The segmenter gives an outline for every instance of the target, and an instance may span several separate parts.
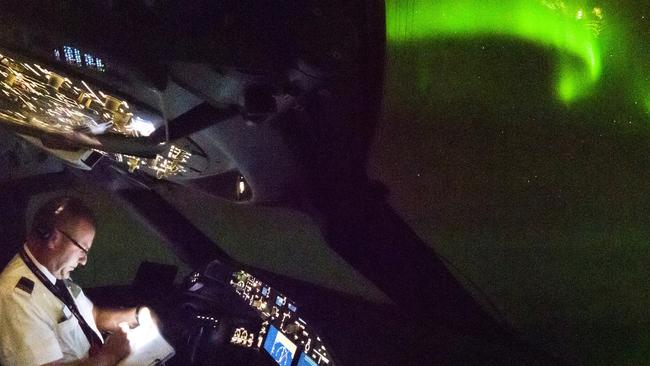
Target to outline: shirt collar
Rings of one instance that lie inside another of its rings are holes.
[[[34,257],[30,251],[27,245],[24,245],[24,248],[27,255],[34,263],[37,267],[52,283],[53,284],[55,284],[57,279],[56,278],[53,274]]]

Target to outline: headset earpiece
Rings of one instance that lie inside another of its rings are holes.
[[[51,230],[47,230],[43,228],[39,228],[38,227],[37,232],[39,236],[42,240],[46,240],[50,238],[51,236]]]

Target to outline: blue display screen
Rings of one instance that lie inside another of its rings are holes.
[[[298,361],[297,366],[318,366],[318,364],[311,358],[304,353],[301,353],[301,354]]]
[[[285,299],[283,297],[277,296],[275,302],[277,306],[283,306],[285,302]]]
[[[291,341],[275,327],[271,325],[269,328],[267,336],[264,344],[264,348],[273,359],[281,366],[291,366],[292,362],[297,350],[297,346]]]

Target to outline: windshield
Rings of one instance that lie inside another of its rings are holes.
[[[498,313],[530,340],[564,359],[580,364],[639,364],[646,361],[648,311],[639,304],[649,295],[646,284],[647,240],[650,235],[647,216],[650,101],[649,27],[650,5],[636,2],[522,1],[413,1],[387,1],[387,52],[382,123],[375,141],[370,167],[371,175],[389,186],[391,203],[426,242],[457,267],[453,272],[484,301],[493,302],[492,312]]]

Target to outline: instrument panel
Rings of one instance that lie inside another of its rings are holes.
[[[302,315],[297,303],[281,292],[244,270],[226,271],[218,265],[209,265],[205,271],[195,273],[190,276],[186,291],[192,298],[213,301],[219,304],[199,309],[192,306],[194,324],[201,325],[202,333],[206,329],[222,335],[221,345],[212,345],[216,347],[227,345],[241,350],[245,349],[263,355],[269,365],[290,366],[324,366],[337,365],[328,347],[317,331]]]
[[[253,329],[237,328],[231,340],[232,343],[250,347],[250,340],[256,339],[255,346],[259,349],[261,348],[281,366],[291,366],[297,358],[296,365],[334,365],[325,344],[315,331],[299,314],[297,305],[291,299],[244,271],[239,271],[234,273],[230,283],[236,293],[258,312],[263,320],[261,328],[257,332]]]

